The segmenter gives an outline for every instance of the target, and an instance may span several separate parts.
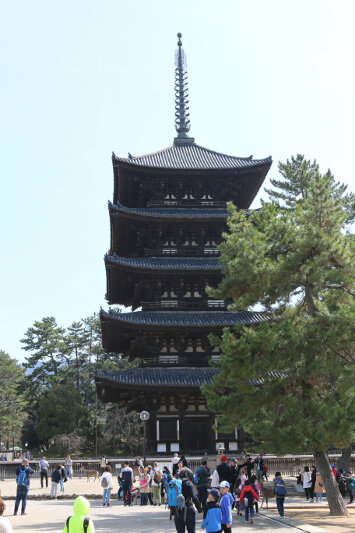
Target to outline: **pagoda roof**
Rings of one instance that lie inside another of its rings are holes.
[[[137,368],[114,372],[102,371],[96,373],[96,381],[105,381],[112,382],[118,385],[138,386],[146,388],[153,387],[168,387],[172,386],[181,388],[194,387],[198,388],[205,384],[211,384],[214,378],[219,371],[217,369],[209,367],[181,367],[177,368],[151,367]]]
[[[110,211],[119,213],[131,217],[144,217],[180,219],[191,218],[189,219],[204,218],[225,218],[232,215],[226,208],[215,208],[211,207],[205,208],[201,207],[195,208],[164,208],[155,207],[137,208],[133,208],[127,207],[119,203],[113,203],[109,201],[108,204]]]
[[[195,311],[191,312],[175,311],[145,311],[121,313],[110,310],[108,313],[101,309],[100,315],[102,322],[108,321],[122,327],[133,327],[155,329],[168,327],[183,328],[216,328],[233,326],[239,324],[256,324],[268,318],[263,313],[244,311],[237,312],[223,311]]]
[[[159,151],[149,154],[141,156],[123,158],[117,157],[113,152],[113,163],[128,165],[135,167],[148,167],[150,168],[195,170],[236,169],[249,168],[266,165],[270,166],[272,162],[271,156],[264,159],[253,159],[252,156],[246,157],[240,157],[232,156],[207,149],[194,143],[189,143],[185,144],[175,144]]]
[[[139,269],[150,270],[155,270],[159,271],[164,270],[184,270],[195,270],[199,271],[204,270],[209,270],[220,271],[224,267],[220,265],[217,258],[192,258],[188,257],[170,258],[140,257],[142,258],[129,258],[121,257],[114,253],[111,255],[106,253],[105,260],[106,264],[115,265],[129,269],[135,270]]]
[[[220,373],[219,369],[211,367],[143,367],[124,370],[116,372],[110,371],[98,371],[95,376],[96,382],[107,382],[119,388],[139,388],[143,389],[156,388],[164,388],[173,386],[179,388],[199,388],[204,385],[213,383],[215,377]],[[262,385],[266,380],[281,379],[285,378],[286,372],[283,370],[270,371],[256,379],[249,379],[248,383],[255,386]]]

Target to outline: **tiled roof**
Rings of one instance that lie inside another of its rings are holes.
[[[101,309],[100,317],[102,321],[109,320],[124,325],[158,327],[196,327],[200,328],[204,327],[208,328],[213,327],[224,327],[233,326],[239,324],[256,324],[266,319],[266,316],[260,313],[245,311],[236,312],[220,311],[193,311],[188,312],[178,311],[143,311],[124,313],[119,313],[112,311],[106,312]]]
[[[149,217],[183,218],[189,218],[193,219],[198,218],[225,218],[232,214],[226,209],[209,207],[211,208],[163,208],[152,207],[142,208],[129,208],[119,203],[115,204],[109,201],[108,204],[110,210],[116,211],[130,215]]]
[[[96,373],[96,380],[108,381],[120,384],[154,387],[155,386],[161,387],[165,386],[184,387],[199,387],[205,384],[209,384],[213,382],[214,377],[218,372],[218,370],[210,367],[202,367],[166,368],[156,367],[152,368],[147,367],[124,370],[119,372],[111,372],[105,371]]]
[[[130,268],[140,268],[158,270],[212,270],[219,271],[223,268],[219,263],[217,258],[151,258],[147,257],[137,258],[128,258],[120,257],[116,254],[110,255],[106,253],[105,262],[108,264],[118,265]]]
[[[206,384],[212,384],[215,377],[220,371],[219,369],[210,367],[179,367],[175,368],[153,367],[147,367],[143,368],[139,368],[124,370],[118,372],[102,371],[96,373],[96,381],[104,381],[116,384],[144,387],[164,387],[168,386],[181,387],[200,387]],[[259,378],[249,380],[249,385],[261,385],[267,379],[281,379],[287,377],[287,371],[283,370],[276,370],[267,372]]]
[[[124,158],[119,158],[113,154],[113,161],[122,162],[126,164],[137,166],[158,168],[175,169],[220,169],[243,168],[249,168],[262,165],[271,165],[272,160],[271,157],[263,159],[252,159],[252,156],[245,158],[232,156],[210,150],[193,143],[184,145],[173,145],[167,148],[148,155]]]

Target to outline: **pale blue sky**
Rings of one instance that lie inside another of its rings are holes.
[[[52,314],[63,327],[106,306],[104,257],[109,245],[109,222],[106,200],[112,199],[112,149],[119,155],[140,155],[161,149],[171,144],[174,136],[174,54],[178,31],[182,31],[188,66],[192,134],[199,145],[233,155],[263,157],[272,155],[274,163],[268,176],[277,176],[277,162],[299,152],[318,160],[323,171],[330,167],[338,180],[347,182],[354,191],[354,67],[355,63],[354,28],[355,2],[344,0],[239,0],[142,1],[105,0],[15,1],[3,4],[0,22],[1,110],[1,189],[0,348],[19,359],[24,359],[19,340],[33,321]]]

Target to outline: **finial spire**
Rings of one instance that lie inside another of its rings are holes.
[[[174,144],[178,144],[193,143],[195,140],[187,135],[191,127],[189,116],[190,116],[189,109],[187,72],[186,55],[183,49],[181,40],[182,34],[178,32],[177,36],[178,38],[178,49],[175,53],[175,128],[178,133],[177,137],[174,140]]]

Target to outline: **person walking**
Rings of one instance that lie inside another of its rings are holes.
[[[201,464],[197,469],[195,473],[197,480],[197,487],[198,497],[202,507],[204,511],[205,510],[207,502],[210,471],[207,465],[207,461],[202,459]]]
[[[155,506],[159,505],[160,507],[161,503],[161,486],[163,474],[162,473],[157,462],[155,462],[154,465],[151,486],[153,494],[153,503]]]
[[[110,499],[111,491],[113,488],[113,480],[111,470],[111,466],[107,465],[106,465],[105,469],[100,479],[101,483],[101,487],[103,488],[102,505],[104,506],[107,505],[107,508],[110,504]]]
[[[251,486],[257,494],[260,499],[260,491],[259,482],[258,484],[257,478],[255,474],[253,474],[251,478]],[[254,499],[255,513],[258,514],[258,501]]]
[[[201,527],[202,529],[206,529],[206,533],[221,533],[221,527],[222,513],[221,508],[218,502],[220,496],[220,492],[216,489],[211,489],[208,494],[208,499],[207,503],[206,508],[203,515],[203,521]]]
[[[43,481],[45,478],[46,484],[46,488],[48,488],[48,475],[49,463],[47,462],[45,457],[41,457],[43,458],[39,461],[40,474],[41,486],[42,489],[43,487]]]
[[[29,468],[29,463],[27,459],[23,459],[21,465],[17,467],[16,472],[16,481],[17,485],[15,506],[13,515],[17,515],[18,510],[20,502],[22,502],[21,515],[25,515],[26,513],[27,497],[29,489],[30,484],[30,480],[29,475],[34,473],[33,469]]]
[[[305,491],[306,501],[309,502],[310,498],[310,488],[312,484],[311,478],[311,474],[308,466],[305,466],[303,471],[302,474],[302,480],[304,491]]]
[[[232,513],[233,503],[234,503],[232,494],[230,492],[230,485],[227,481],[223,481],[219,486],[219,490],[222,496],[220,503],[222,513],[221,526],[223,533],[232,533]]]
[[[244,501],[245,511],[245,519],[248,523],[249,519],[250,514],[250,523],[253,524],[254,508],[254,499],[257,500],[259,499],[257,494],[251,486],[250,480],[246,480],[244,486],[240,495],[240,501],[241,505]]]
[[[62,465],[58,465],[56,469],[52,472],[51,481],[51,493],[50,498],[53,499],[57,499],[58,483],[59,485],[62,475],[61,473]]]
[[[130,462],[126,461],[124,463],[124,467],[121,471],[122,487],[123,493],[123,497],[124,505],[131,505],[133,480],[133,472],[132,468],[129,467],[129,463]]]
[[[276,499],[277,508],[279,513],[279,518],[284,518],[284,503],[285,497],[287,493],[285,484],[284,480],[283,480],[280,472],[276,472],[274,480],[273,479]]]
[[[314,491],[315,492],[316,500],[317,503],[320,503],[322,499],[322,497],[325,492],[323,481],[321,476],[320,472],[317,471],[316,474],[316,479]]]
[[[88,518],[88,514],[90,510],[90,504],[88,500],[82,496],[78,496],[74,502],[73,509],[74,515],[67,518],[64,529],[63,528],[63,533],[95,533],[95,529],[92,520]]]
[[[1,497],[1,493],[0,496],[0,533],[13,533],[12,525],[8,519],[2,516],[6,508],[6,506],[4,502]]]
[[[197,497],[193,484],[188,476],[188,472],[184,469],[180,473],[180,478],[182,482],[181,492],[185,499],[185,509],[176,509],[173,511],[174,521],[177,533],[185,533],[185,527],[188,533],[195,533],[195,516],[194,505],[200,514],[202,514],[202,508],[199,500]]]
[[[68,455],[65,461],[65,477],[70,479],[71,481],[73,477],[73,462],[71,459],[70,455]]]

